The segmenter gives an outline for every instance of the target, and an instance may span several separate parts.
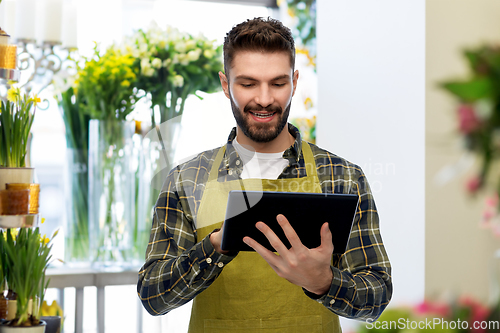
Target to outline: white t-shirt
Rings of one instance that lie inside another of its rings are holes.
[[[276,153],[259,153],[248,149],[239,144],[235,138],[233,141],[233,146],[242,160],[243,164],[243,170],[241,176],[242,179],[256,178],[261,179],[277,179],[284,169],[288,164],[288,160],[284,159],[283,156],[284,151]]]

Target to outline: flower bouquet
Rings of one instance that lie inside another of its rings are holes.
[[[135,86],[151,95],[152,105],[151,121],[153,126],[157,123],[154,110],[159,109],[161,124],[177,116],[182,115],[185,101],[188,95],[201,91],[208,93],[216,91],[220,88],[218,73],[223,69],[221,52],[222,46],[214,47],[214,42],[207,39],[201,34],[195,37],[189,34],[180,32],[176,28],[169,27],[162,29],[154,22],[147,31],[140,29],[131,36],[125,39],[122,47],[123,51],[131,54],[134,60],[133,65],[137,78]]]
[[[89,128],[89,206],[90,244],[92,261],[97,265],[125,264],[131,248],[134,191],[134,164],[131,160],[132,136],[135,131],[134,123],[125,120],[133,109],[137,99],[137,89],[133,87],[136,77],[132,69],[134,58],[112,46],[101,53],[96,45],[93,56],[85,59],[79,68],[75,85],[78,103],[78,111],[90,117]]]
[[[481,159],[481,166],[477,175],[468,181],[467,188],[470,193],[475,193],[482,188],[488,187],[495,194],[487,201],[497,203],[494,212],[488,207],[488,214],[485,210],[484,220],[485,224],[499,230],[500,235],[500,207],[497,199],[500,192],[500,175],[493,165],[499,161],[500,151],[500,46],[487,45],[478,48],[464,51],[464,55],[468,63],[470,72],[467,78],[459,80],[448,81],[441,83],[441,87],[455,97],[458,105],[456,113],[458,122],[458,129],[464,141],[466,149],[472,152]]]
[[[154,205],[167,174],[173,166],[177,143],[181,130],[181,119],[187,97],[193,94],[199,97],[196,91],[202,91],[208,93],[214,92],[220,88],[218,72],[223,70],[222,57],[222,47],[216,45],[202,35],[194,36],[179,31],[171,27],[163,29],[154,23],[148,29],[136,31],[133,35],[125,38],[121,48],[123,52],[130,53],[134,59],[133,69],[137,76],[134,86],[147,94],[151,101],[151,123],[153,130],[143,136],[140,145],[141,157],[136,176],[136,217],[134,239],[136,251],[143,258],[149,238],[150,230],[150,221],[153,214]],[[143,133],[148,132],[147,126],[142,125]]]
[[[357,333],[397,333],[440,332],[453,333],[451,332],[470,333],[477,332],[488,333],[498,332],[500,329],[500,323],[498,320],[498,309],[485,306],[473,298],[465,296],[458,299],[451,303],[426,300],[412,307],[399,307],[386,309],[377,321],[369,320],[358,328]]]
[[[45,273],[51,257],[50,252],[52,247],[51,240],[40,234],[39,228],[22,228],[17,231],[16,229],[0,230],[0,247],[2,250],[0,253],[0,264],[4,273],[4,277],[8,287],[10,296],[9,301],[15,299],[16,303],[16,310],[14,318],[2,325],[15,326],[35,326],[40,325],[40,307],[43,302],[45,293],[48,283],[45,278]],[[55,232],[52,238],[56,236],[57,232]],[[2,332],[2,327],[0,324],[0,332]],[[3,281],[0,285],[4,285]]]

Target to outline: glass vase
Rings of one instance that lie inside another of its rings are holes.
[[[89,126],[89,207],[90,245],[93,267],[124,267],[133,265],[130,256],[133,249],[133,221],[135,205],[135,174],[137,165],[133,159],[133,143],[132,139],[135,131],[135,123],[115,120],[91,120]]]
[[[66,152],[67,156],[66,181],[65,184],[66,209],[65,240],[65,263],[73,266],[86,265],[90,265],[89,244],[89,229],[88,206],[88,154],[87,150],[67,148]]]
[[[178,116],[148,131],[141,139],[139,147],[140,153],[136,179],[136,214],[134,228],[134,255],[142,265],[145,257],[145,252],[148,245],[155,205],[162,188],[164,182],[169,172],[175,165],[174,161],[181,131],[181,117]]]

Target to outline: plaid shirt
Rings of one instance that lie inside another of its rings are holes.
[[[147,311],[153,315],[161,315],[188,302],[205,289],[223,272],[223,267],[236,256],[222,255],[215,251],[208,236],[203,239],[198,239],[196,229],[196,216],[214,159],[220,147],[200,154],[195,158],[174,168],[169,174],[156,204],[150,239],[146,253],[146,263],[140,270],[137,288],[139,297]],[[336,255],[333,259],[332,271],[334,275],[329,293],[319,297],[304,290],[305,294],[339,315],[350,318],[367,319],[377,319],[388,304],[392,294],[391,267],[380,234],[378,215],[371,191],[362,170],[357,166],[312,144],[311,146],[317,168],[318,175],[323,193],[351,193],[359,195],[360,201],[346,252],[342,256]],[[283,157],[289,160],[289,165],[278,178],[298,178],[306,176],[304,160],[301,151],[301,140],[299,131],[290,124],[289,129],[295,139],[295,143],[283,153]],[[226,180],[237,180],[243,169],[243,163],[231,144],[237,133],[234,127],[228,139],[226,153],[219,168],[219,176]]]

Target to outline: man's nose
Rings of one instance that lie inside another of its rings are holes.
[[[274,102],[274,98],[271,90],[269,86],[265,85],[262,85],[259,90],[257,95],[255,98],[255,102],[259,105],[265,108],[266,107],[272,105]]]

